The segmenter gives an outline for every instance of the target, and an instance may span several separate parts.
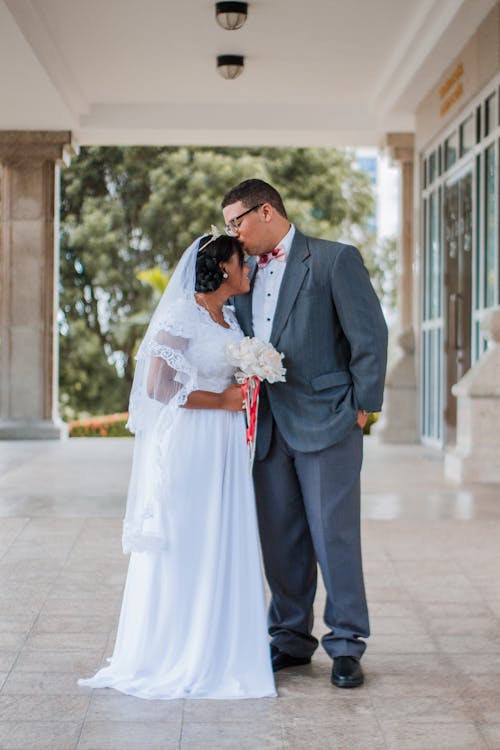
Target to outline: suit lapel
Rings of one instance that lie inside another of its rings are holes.
[[[310,254],[307,244],[306,237],[300,232],[296,230],[286,267],[283,277],[277,302],[270,339],[273,346],[277,346],[281,333],[287,321],[302,283],[309,270],[306,261]]]
[[[255,258],[251,258],[248,262],[251,269],[249,279],[250,277],[251,287],[249,293],[235,297],[235,308],[236,306],[238,320],[245,335],[252,337],[254,336],[253,325],[252,298],[253,287],[255,280],[257,269],[257,263]]]

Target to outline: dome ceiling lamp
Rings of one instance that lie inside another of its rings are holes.
[[[240,55],[219,55],[217,58],[217,70],[224,79],[231,80],[236,78],[244,71],[244,57]]]
[[[216,12],[216,19],[220,26],[226,30],[236,30],[242,27],[247,18],[248,10],[248,2],[236,2],[228,1],[226,2],[216,2],[215,6]]]

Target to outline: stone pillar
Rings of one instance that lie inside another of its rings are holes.
[[[487,311],[481,323],[481,329],[485,338],[490,342],[488,349],[474,366],[452,388],[452,392],[457,398],[457,435],[456,446],[450,447],[445,457],[445,474],[447,478],[460,482],[479,482],[500,484],[500,437],[498,421],[500,412],[500,306]]]
[[[57,334],[58,244],[58,164],[71,144],[70,132],[46,131],[0,131],[1,196],[0,231],[0,439],[15,439],[60,438],[66,434],[65,424],[58,418],[58,357]]]
[[[373,431],[383,443],[411,443],[418,442],[418,408],[413,321],[413,275],[412,266],[414,237],[413,236],[414,135],[410,133],[391,133],[386,135],[385,145],[392,159],[400,164],[401,174],[400,203],[400,225],[398,271],[398,326],[399,334],[397,340],[399,351],[397,359],[390,368],[387,375],[383,409],[381,420],[374,426]]]

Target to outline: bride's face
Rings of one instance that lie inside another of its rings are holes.
[[[223,283],[227,284],[231,290],[229,296],[244,294],[250,291],[250,282],[249,278],[250,268],[246,263],[240,264],[239,254],[235,251],[229,261],[224,262],[222,265],[228,276],[228,277]]]

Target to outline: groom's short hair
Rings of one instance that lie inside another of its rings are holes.
[[[237,202],[242,202],[246,209],[259,204],[268,203],[280,214],[285,218],[288,218],[281,195],[274,187],[262,180],[258,179],[247,179],[231,189],[224,195],[221,205],[222,208]]]

